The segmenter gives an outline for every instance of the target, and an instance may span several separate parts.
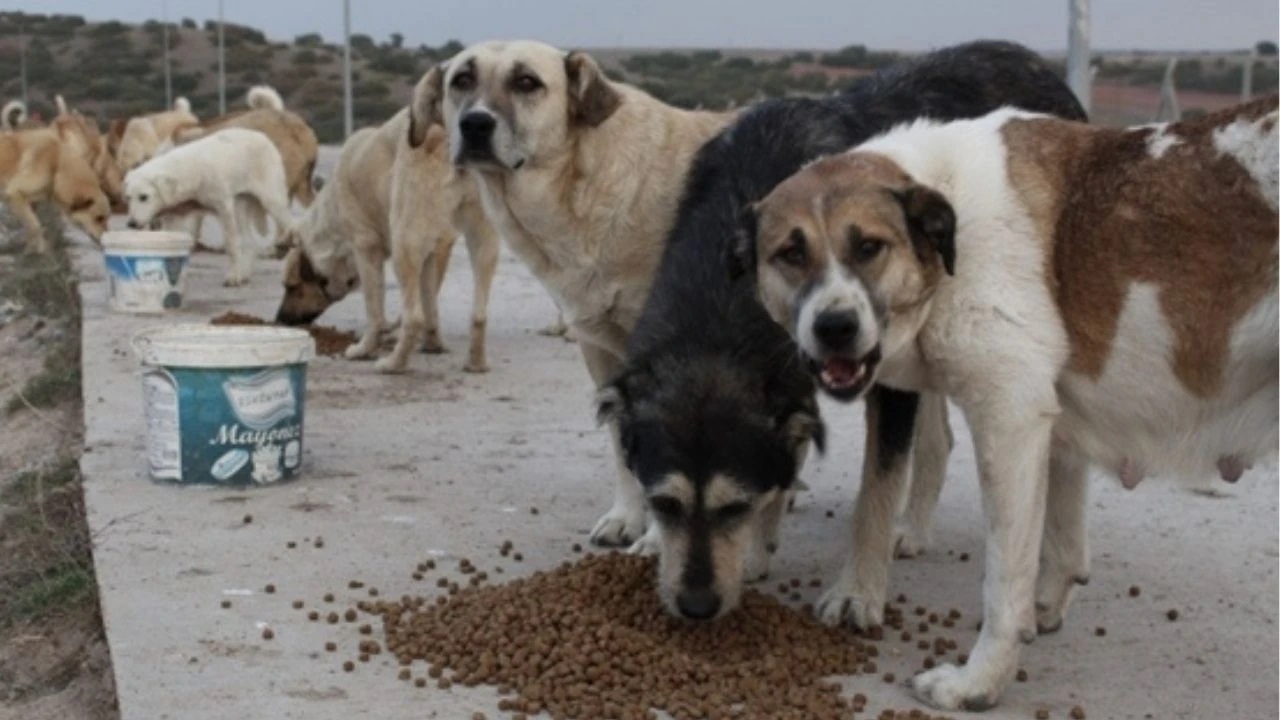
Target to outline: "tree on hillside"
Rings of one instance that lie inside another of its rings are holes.
[[[1260,41],[1255,45],[1255,49],[1258,55],[1263,56],[1277,56],[1279,49],[1276,42],[1270,41]]]
[[[391,47],[398,50],[403,47],[404,38],[403,34],[396,32],[390,34],[390,43]]]

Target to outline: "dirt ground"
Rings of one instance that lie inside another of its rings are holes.
[[[47,259],[24,255],[10,224],[5,221],[0,242],[0,718],[31,720],[109,720],[118,717],[110,658],[102,627],[78,467],[82,447],[83,417],[79,377],[79,307],[71,269],[63,252]],[[44,216],[50,232],[59,235],[61,225],[54,216]]]

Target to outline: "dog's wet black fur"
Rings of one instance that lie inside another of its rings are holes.
[[[749,207],[811,160],[852,147],[903,122],[922,117],[950,120],[980,116],[1005,105],[1082,120],[1086,113],[1050,65],[1020,45],[1001,42],[976,42],[945,49],[895,66],[858,81],[840,95],[818,99],[767,100],[751,108],[699,151],[687,177],[686,189],[644,312],[630,339],[627,365],[603,396],[602,416],[617,422],[630,467],[646,485],[677,469],[698,488],[715,473],[729,474],[752,491],[792,485],[797,463],[766,462],[798,447],[798,427],[820,434],[814,384],[787,332],[772,321],[756,298],[754,284],[754,227]],[[917,398],[912,393],[871,393],[877,402],[901,405],[878,415],[893,424],[881,433],[883,451],[901,456],[909,452]]]

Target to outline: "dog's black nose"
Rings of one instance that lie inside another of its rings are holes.
[[[127,227],[130,229],[141,229],[141,227],[134,219],[129,219],[127,222]]]
[[[815,337],[826,347],[835,350],[840,350],[848,347],[856,338],[858,331],[858,323],[856,317],[852,312],[825,311],[818,314],[814,321],[813,330]]]
[[[496,126],[496,119],[491,113],[480,111],[471,111],[462,116],[459,121],[459,128],[464,139],[469,142],[486,141],[491,137]]]
[[[703,620],[715,617],[721,606],[720,598],[714,590],[708,589],[685,590],[677,596],[677,606],[683,616],[690,619]]]

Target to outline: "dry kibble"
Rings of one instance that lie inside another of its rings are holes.
[[[1019,669],[1016,674],[1015,678],[1017,682],[1026,682],[1028,678],[1028,673],[1023,669]]]
[[[962,562],[968,562],[970,557],[969,553],[963,551],[959,556],[959,560]]]
[[[370,656],[368,653],[360,653],[358,656],[358,661],[365,663],[369,662]]]
[[[487,716],[482,712],[477,712],[472,713],[471,720],[487,720]]]
[[[340,617],[337,612],[330,612],[326,619],[329,624],[336,624],[340,621]]]
[[[253,516],[250,514],[246,514],[243,518],[243,524],[251,524],[253,520]]]
[[[368,595],[371,597],[376,597],[380,594],[376,587],[370,587],[368,590]]]
[[[337,649],[337,644],[331,641],[330,642],[326,642],[324,647],[327,652],[335,652]]]
[[[582,545],[578,543],[574,543],[571,550],[575,553],[581,553],[583,550]]]
[[[1176,609],[1171,609],[1166,612],[1166,616],[1169,621],[1177,621],[1179,617],[1179,611]]]
[[[343,670],[346,672],[352,672],[355,666],[353,661],[348,660],[343,662]]]
[[[321,538],[317,538],[314,543],[314,548],[324,548],[324,540]]]
[[[329,603],[334,602],[334,595],[331,593],[326,593],[323,597],[324,602]]]
[[[262,638],[265,640],[270,640],[274,638],[274,633],[272,629],[268,627],[263,629],[262,634]]]
[[[1069,712],[1069,717],[1073,720],[1086,720],[1086,714],[1083,708],[1077,705],[1072,707]]]
[[[385,650],[404,666],[420,659],[438,688],[488,686],[498,690],[503,717],[527,717],[545,713],[554,718],[641,720],[663,713],[674,718],[845,718],[859,704],[842,695],[838,684],[824,679],[867,672],[879,675],[873,658],[880,653],[865,637],[853,637],[752,588],[744,592],[739,609],[714,623],[692,624],[671,617],[661,604],[654,584],[654,559],[611,552],[583,555],[576,561],[505,584],[458,588],[456,583],[447,583],[452,595],[370,601],[361,609],[381,617],[386,634]],[[372,656],[381,650],[373,640],[362,640],[359,651]],[[626,655],[625,673],[615,660],[619,652]],[[722,711],[733,707],[750,709],[749,714]],[[893,683],[893,672],[880,677]]]
[[[289,541],[285,544],[288,549],[292,549],[296,548],[297,544],[296,541]]]
[[[536,507],[531,507],[530,510],[531,515],[538,515],[540,510]]]
[[[372,626],[368,624],[364,624],[359,627],[359,632],[362,634],[368,635],[372,633]]]
[[[422,688],[426,687],[427,682],[425,678],[419,677],[414,680],[414,685],[418,688]]]
[[[343,618],[348,622],[355,622],[358,618],[358,614],[356,610],[349,607],[345,612]]]
[[[883,679],[885,683],[891,683],[895,682],[895,674],[891,672],[888,672],[883,675]]]
[[[834,516],[834,511],[830,510],[827,510],[825,514],[826,518],[833,518]]]
[[[1050,713],[1048,709],[1042,708],[1038,708],[1035,712],[1034,716],[1036,720],[1048,720],[1050,717]]]
[[[1097,627],[1094,634],[1098,637],[1102,637],[1106,636],[1107,632],[1105,627]]]
[[[1140,596],[1141,590],[1139,586],[1133,585],[1128,589],[1128,593],[1129,597],[1135,598]]]
[[[232,602],[228,599],[223,599],[221,602],[221,607],[224,609],[230,608],[232,606]]]
[[[402,681],[407,681],[411,679],[411,671],[407,668],[402,668],[398,674],[398,679]]]
[[[276,590],[275,584],[267,584],[264,589],[264,592],[268,594],[274,594]]]
[[[348,589],[359,589],[364,586],[363,582],[356,580],[351,580],[348,584]]]
[[[305,603],[301,600],[294,600],[291,606],[295,609],[302,609]]]
[[[523,556],[520,552],[514,552],[512,557],[515,562],[523,562]]]

